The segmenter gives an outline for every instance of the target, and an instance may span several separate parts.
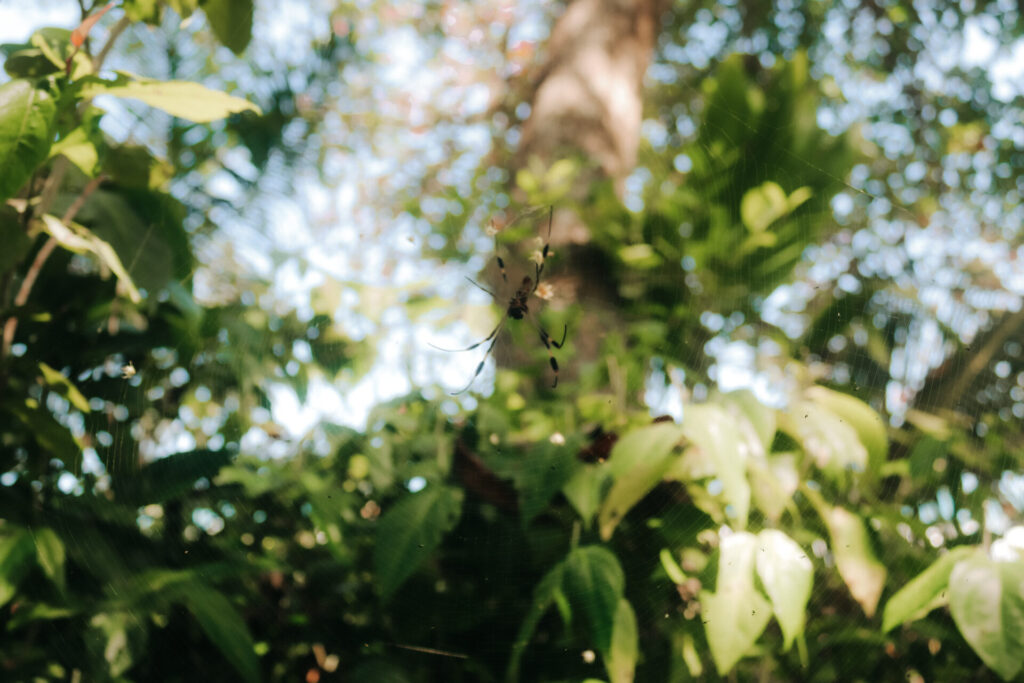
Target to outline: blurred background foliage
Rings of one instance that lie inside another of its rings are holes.
[[[0,95],[0,623],[0,670],[5,680],[577,681],[1019,679],[1024,655],[1024,533],[1021,206],[1024,129],[1016,106],[1024,88],[1020,9],[1014,2],[575,2],[389,3],[124,0],[91,24],[105,4],[49,1],[32,12],[7,9]],[[563,348],[547,348],[528,321],[508,320],[478,378],[483,351],[444,353],[480,341],[505,317],[508,299],[550,239],[540,297],[528,298],[534,325],[569,331]]]

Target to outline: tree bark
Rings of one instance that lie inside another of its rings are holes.
[[[573,0],[556,23],[549,40],[547,61],[542,69],[531,107],[531,113],[524,125],[519,151],[520,166],[534,156],[547,164],[566,154],[582,154],[594,161],[604,176],[613,180],[621,193],[621,183],[635,165],[642,118],[642,81],[650,62],[664,8],[663,0]]]
[[[516,157],[516,166],[529,166],[538,161],[545,168],[561,158],[583,158],[585,166],[569,193],[571,201],[585,202],[596,182],[611,181],[621,197],[625,180],[636,164],[643,112],[643,80],[653,53],[666,3],[662,0],[573,0],[553,27],[547,50],[547,58],[540,72]],[[621,330],[618,312],[618,287],[606,252],[591,245],[590,229],[577,216],[556,206],[551,244],[557,258],[544,278],[555,287],[555,309],[571,303],[581,305],[584,314],[571,333],[574,357],[563,364],[563,375],[570,378],[583,363],[598,361],[601,342],[608,330]]]

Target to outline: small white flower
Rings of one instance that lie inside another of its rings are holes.
[[[530,255],[529,260],[534,262],[538,265],[543,265],[544,261],[544,257],[542,252],[539,250],[535,250]]]
[[[134,377],[137,373],[136,369],[130,360],[126,365],[122,366],[121,370],[122,374],[122,378],[127,379]]]
[[[550,284],[546,282],[541,282],[537,287],[535,293],[537,297],[546,301],[550,301],[554,295],[554,287]]]
[[[499,232],[499,228],[496,227],[493,218],[485,229],[485,234],[490,237],[496,236]]]
[[[549,440],[552,444],[561,446],[565,444],[565,437],[559,432],[554,432],[549,438]]]

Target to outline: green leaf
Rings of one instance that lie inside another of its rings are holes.
[[[35,401],[28,400],[18,403],[0,404],[0,414],[7,413],[15,416],[23,425],[47,458],[56,458],[61,460],[70,471],[77,471],[82,451],[78,442],[64,425],[60,424],[49,411],[41,407]]]
[[[0,252],[0,274],[6,273],[17,265],[28,251],[32,244],[32,240],[28,236],[20,220],[20,215],[11,207],[7,205],[0,205],[0,242],[4,247]]]
[[[639,654],[638,641],[639,637],[636,616],[628,600],[621,598],[616,611],[610,648],[604,656],[605,664],[608,674],[610,683],[632,683],[634,679],[635,669]]]
[[[804,633],[806,608],[813,587],[813,566],[807,555],[796,542],[781,531],[766,528],[758,534],[758,550],[756,554],[756,566],[758,575],[772,604],[772,608],[779,623],[784,637],[783,651],[788,651],[794,639]]]
[[[1005,680],[1014,679],[1024,666],[1024,562],[996,562],[979,553],[956,564],[949,575],[950,610],[954,620],[965,639],[984,662]]]
[[[744,440],[735,418],[719,406],[712,404],[690,404],[685,407],[683,426],[686,437],[700,449],[703,456],[709,460],[717,478],[722,482],[724,499],[734,508],[732,512],[736,527],[741,529],[746,527],[750,504],[751,493],[746,474],[749,449]]]
[[[521,521],[525,525],[542,512],[555,494],[565,485],[579,465],[579,461],[572,456],[572,449],[546,443],[534,449],[526,459],[518,458],[514,461],[519,465],[513,475],[515,486],[519,496]]]
[[[824,510],[824,519],[832,541],[831,547],[839,573],[853,596],[869,618],[874,615],[885,581],[887,573],[886,567],[878,559],[872,546],[866,525],[863,519],[840,506]]]
[[[617,558],[608,550],[599,546],[587,546],[574,549],[566,559],[563,580],[564,593],[571,606],[582,613],[595,649],[604,653],[611,647],[613,631],[620,600],[623,594],[625,578]]]
[[[788,410],[781,415],[783,429],[794,436],[799,442],[808,456],[812,458],[819,469],[834,476],[849,470],[864,472],[868,466],[868,451],[859,438],[853,426],[834,413],[827,407],[815,401],[803,400],[794,402]]]
[[[130,299],[136,303],[140,302],[142,297],[117,254],[110,244],[93,233],[87,228],[76,223],[72,223],[70,227],[66,225],[58,218],[50,214],[45,214],[42,218],[44,229],[62,246],[70,251],[77,253],[93,253],[114,274],[125,288]]]
[[[186,81],[163,81],[146,79],[132,80],[123,75],[116,81],[106,81],[99,79],[91,79],[82,87],[81,96],[86,99],[102,95],[109,95],[121,98],[136,99],[171,115],[198,123],[205,123],[224,118],[232,114],[247,111],[261,113],[259,107],[243,99],[210,89],[200,84]]]
[[[605,540],[610,538],[615,528],[629,510],[660,482],[675,457],[673,450],[684,434],[678,425],[667,423],[659,423],[632,431],[624,436],[614,445],[608,464],[613,483],[598,513],[598,522],[601,538]]]
[[[8,527],[13,532],[0,540],[0,605],[4,605],[16,594],[18,585],[31,568],[35,555],[34,546],[31,534],[25,530],[20,528]]]
[[[389,508],[378,522],[374,555],[378,590],[386,601],[401,585],[440,544],[445,533],[454,528],[461,514],[463,495],[460,490],[439,485],[429,485],[423,490],[406,496]]]
[[[204,0],[200,5],[205,14],[218,40],[236,54],[241,55],[251,40],[253,19],[253,0]]]
[[[762,403],[758,400],[752,391],[746,390],[740,390],[723,394],[718,401],[725,407],[733,409],[737,413],[745,417],[749,422],[761,443],[764,451],[767,452],[770,448],[777,429],[777,410]]]
[[[888,440],[886,424],[880,415],[868,405],[853,396],[834,391],[819,385],[808,389],[806,393],[807,397],[826,408],[852,428],[868,453],[867,470],[873,473],[886,461],[888,454]]]
[[[518,681],[519,666],[521,658],[536,628],[544,614],[555,601],[561,592],[565,565],[564,560],[551,569],[541,580],[534,589],[528,612],[518,632],[512,648],[509,664],[506,671],[506,680],[510,682]]]
[[[115,489],[119,500],[129,505],[138,506],[155,503],[162,503],[180,498],[193,490],[197,481],[203,478],[211,480],[232,460],[232,453],[226,450],[216,451],[202,449],[194,451],[173,454],[154,461],[129,476],[116,480]]]
[[[65,548],[63,542],[53,529],[45,527],[32,530],[35,545],[37,560],[44,573],[63,591],[65,585]]]
[[[95,191],[77,216],[79,222],[90,227],[93,234],[109,243],[123,263],[133,281],[152,294],[172,286],[192,272],[193,264],[183,223],[185,210],[181,203],[165,193],[145,188],[121,187]],[[151,169],[147,172],[140,169],[139,178],[144,182],[157,173]]]
[[[55,391],[67,399],[76,408],[84,413],[89,413],[90,410],[88,401],[71,381],[61,373],[45,363],[39,362],[39,368],[43,375],[45,381],[51,390]]]
[[[63,155],[87,176],[94,177],[96,172],[99,159],[98,151],[95,143],[90,139],[88,131],[82,127],[77,127],[50,147],[50,156]]]
[[[599,464],[595,465],[585,464],[576,468],[572,476],[562,489],[563,494],[578,513],[585,527],[589,527],[601,504],[603,488],[609,477],[607,464]]]
[[[771,605],[756,588],[754,580],[755,555],[758,539],[748,532],[737,532],[722,538],[715,589],[714,593],[701,591],[699,597],[706,635],[713,659],[720,675],[727,674],[750,649],[763,632],[771,617]]]
[[[32,80],[43,78],[49,75],[61,72],[63,68],[53,64],[49,58],[38,48],[31,47],[13,52],[4,63],[4,70],[13,78],[22,78]]]
[[[259,681],[261,677],[253,642],[244,621],[227,598],[220,592],[197,582],[192,582],[183,592],[184,602],[210,640],[221,652],[239,674],[244,681]]]
[[[56,112],[56,103],[47,91],[38,89],[28,80],[16,79],[0,86],[0,204],[15,195],[42,162],[46,160],[53,138],[53,129]]]
[[[882,633],[887,632],[899,624],[916,620],[924,617],[935,608],[948,603],[947,590],[950,575],[956,563],[976,552],[976,548],[968,546],[959,546],[946,553],[904,586],[889,599],[884,609],[883,616]]]

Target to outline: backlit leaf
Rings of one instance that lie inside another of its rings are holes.
[[[679,426],[671,423],[659,423],[632,431],[620,439],[613,448],[609,461],[609,469],[613,483],[598,513],[598,522],[601,538],[607,540],[628,511],[661,480],[674,459],[673,450],[684,434]]]
[[[781,531],[766,528],[757,535],[756,569],[769,599],[784,636],[783,650],[788,650],[794,639],[804,633],[806,609],[813,585],[813,566],[806,553],[798,544]]]
[[[899,624],[920,619],[937,607],[949,602],[947,589],[950,575],[956,563],[976,552],[974,547],[960,546],[943,555],[894,594],[887,602],[883,614],[882,633],[887,632]]]
[[[751,533],[739,532],[722,538],[715,591],[700,591],[699,598],[706,635],[716,667],[720,675],[727,674],[750,649],[764,630],[772,615],[771,605],[756,588],[754,580],[755,554],[757,550],[757,539]]]
[[[83,86],[81,94],[84,99],[103,95],[109,95],[120,98],[136,99],[171,115],[198,123],[205,123],[224,118],[234,113],[249,111],[260,113],[260,108],[246,100],[207,88],[201,84],[187,81],[163,81],[146,79],[131,80],[123,77],[113,82],[95,79]]]
[[[950,611],[962,635],[982,660],[1005,680],[1014,679],[1024,666],[1024,562],[995,562],[981,553],[955,564],[949,576]]]
[[[53,129],[56,112],[56,103],[47,91],[38,89],[28,80],[16,79],[0,86],[0,203],[13,196],[47,157],[53,138]]]

